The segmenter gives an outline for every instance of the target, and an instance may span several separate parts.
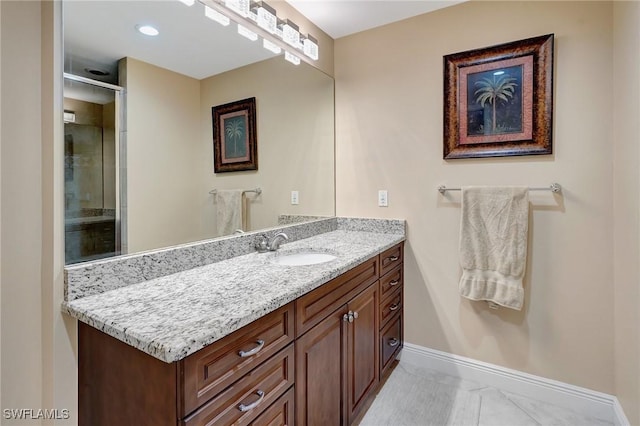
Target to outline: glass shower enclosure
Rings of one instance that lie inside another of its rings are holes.
[[[64,156],[65,212],[65,263],[69,264],[109,257],[120,254],[122,249],[121,232],[122,217],[121,212],[119,164],[121,152],[120,145],[121,109],[123,90],[118,86],[64,73]]]

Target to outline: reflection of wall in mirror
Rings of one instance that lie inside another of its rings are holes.
[[[278,214],[334,215],[333,79],[306,65],[295,67],[278,57],[199,81],[186,76],[129,58],[122,62],[124,80],[120,83],[127,88],[127,204],[129,252],[133,252],[216,237],[215,200],[208,192],[212,189],[245,189],[262,187],[263,195],[248,194],[248,230],[276,226]],[[257,104],[257,133],[260,169],[255,171],[214,174],[211,106],[255,96]],[[289,198],[291,189],[300,191],[300,205],[292,206]]]

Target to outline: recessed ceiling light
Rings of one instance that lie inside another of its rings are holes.
[[[160,33],[159,32],[155,27],[148,25],[137,25],[136,28],[139,32],[145,35],[150,36],[156,36]]]

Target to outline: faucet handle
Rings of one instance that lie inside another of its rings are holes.
[[[261,234],[257,239],[255,243],[255,247],[256,249],[259,253],[263,253],[269,251],[268,240],[269,240],[267,236],[265,234]]]
[[[281,242],[289,239],[287,235],[283,232],[279,232],[274,235],[270,238],[269,239],[267,245],[269,250],[274,251],[276,251],[279,247]]]

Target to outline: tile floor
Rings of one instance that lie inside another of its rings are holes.
[[[450,376],[431,370],[401,362],[396,367],[361,421],[360,426],[516,426],[555,425],[578,426],[611,426],[612,423],[590,417],[586,417],[577,412],[520,396],[488,386]]]

